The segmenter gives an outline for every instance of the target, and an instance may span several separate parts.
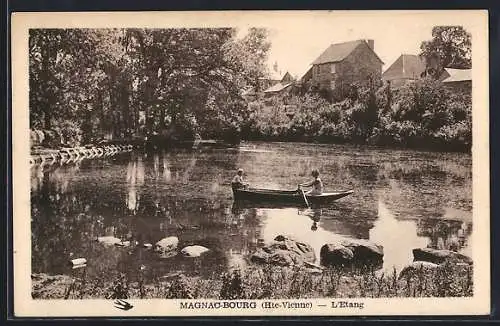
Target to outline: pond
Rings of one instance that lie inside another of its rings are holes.
[[[208,146],[195,149],[179,149],[152,153],[132,152],[105,159],[81,161],[77,164],[47,167],[32,167],[31,174],[32,273],[72,274],[67,264],[70,259],[84,257],[88,260],[87,275],[112,280],[116,273],[125,273],[132,279],[141,273],[148,283],[165,275],[177,272],[206,277],[248,264],[248,257],[260,245],[281,234],[290,235],[311,245],[319,256],[320,246],[344,238],[368,239],[384,247],[384,269],[400,268],[412,261],[412,248],[428,246],[443,249],[458,245],[461,253],[471,256],[470,234],[472,227],[472,159],[470,154],[430,152],[319,144],[247,142],[235,147]],[[255,187],[287,189],[296,189],[298,183],[309,180],[312,168],[319,169],[326,191],[353,189],[355,193],[320,209],[285,208],[277,209],[233,207],[230,181],[239,167],[245,170],[245,180]],[[162,259],[141,244],[153,243],[167,236],[178,236],[180,249],[188,245],[202,245],[211,249],[207,254],[195,259],[178,256]],[[95,239],[102,236],[112,236],[133,242],[131,247],[105,247]]]

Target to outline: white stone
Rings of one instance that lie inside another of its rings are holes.
[[[85,258],[77,258],[75,259],[74,259],[70,261],[73,266],[86,265],[87,261]]]
[[[102,236],[104,237],[99,237],[98,236],[97,241],[106,245],[115,245],[121,242],[122,241],[118,238],[111,236]]]
[[[182,255],[188,257],[198,257],[204,253],[209,251],[209,249],[205,247],[198,245],[194,245],[192,246],[188,246],[182,249],[181,252]]]
[[[173,236],[169,237],[167,237],[162,239],[156,243],[155,247],[155,251],[159,251],[162,252],[174,250],[177,248],[178,244],[179,241],[177,237]]]

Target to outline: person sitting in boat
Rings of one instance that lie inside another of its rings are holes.
[[[308,195],[321,195],[323,191],[323,184],[320,178],[319,177],[319,172],[316,168],[311,173],[314,179],[312,181],[304,183],[298,185],[298,188],[300,191],[301,187],[311,187],[313,188],[309,191],[305,193]]]
[[[239,168],[237,173],[232,180],[231,185],[233,189],[233,190],[238,189],[244,188],[248,187],[248,184],[244,183],[243,176],[243,169]]]

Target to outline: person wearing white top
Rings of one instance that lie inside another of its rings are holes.
[[[232,188],[235,189],[245,188],[248,187],[248,184],[244,183],[243,176],[243,169],[239,168],[241,169],[238,169],[237,175],[234,176],[231,183]]]
[[[323,191],[323,184],[320,178],[319,177],[319,171],[315,169],[311,173],[314,179],[312,181],[304,183],[298,185],[298,189],[301,189],[301,187],[311,187],[313,188],[309,191],[305,193],[308,195],[321,195]]]

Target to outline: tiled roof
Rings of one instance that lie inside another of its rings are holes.
[[[466,81],[471,81],[472,79],[472,70],[470,69],[459,69],[445,68],[446,71],[449,75],[450,76],[443,80],[443,83],[455,82]]]
[[[415,79],[420,78],[426,67],[425,63],[423,59],[416,55],[402,54],[382,75],[383,80],[404,79]]]
[[[329,63],[338,62],[344,60],[348,56],[361,44],[365,43],[367,47],[371,50],[367,43],[363,40],[352,41],[348,42],[333,44],[328,47],[312,64],[314,65],[317,64]],[[372,51],[377,57],[380,62],[382,62],[373,50]]]

